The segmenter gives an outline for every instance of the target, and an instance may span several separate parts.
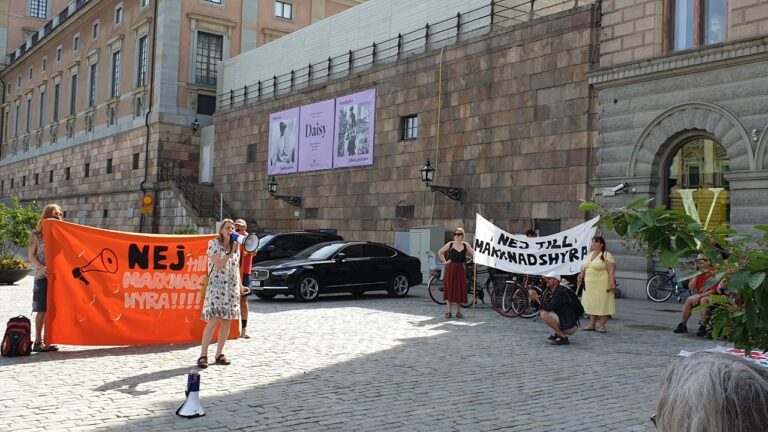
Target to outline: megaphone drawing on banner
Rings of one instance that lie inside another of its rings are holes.
[[[242,245],[246,251],[250,253],[254,253],[257,249],[259,245],[259,237],[255,234],[250,234],[246,236],[235,233],[230,233],[230,239],[231,241]]]
[[[82,281],[87,285],[89,285],[89,281],[84,277],[84,273],[89,272],[103,272],[113,274],[117,272],[118,266],[117,255],[111,249],[105,248],[85,266],[74,268],[72,271],[73,277]]]
[[[191,371],[187,377],[186,399],[176,412],[176,415],[187,418],[194,418],[204,416],[205,413],[200,403],[199,395],[200,379],[200,374],[195,371]]]

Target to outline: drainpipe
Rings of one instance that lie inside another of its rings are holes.
[[[4,156],[2,152],[3,144],[5,144],[5,137],[7,132],[6,129],[8,127],[5,123],[5,113],[2,111],[0,111],[0,160]],[[0,106],[4,105],[6,100],[6,88],[7,90],[6,84],[4,80],[0,78],[0,85],[2,85],[2,102],[0,102]]]
[[[140,185],[140,189],[143,197],[147,190],[145,185],[148,179],[149,157],[149,147],[151,131],[150,126],[150,117],[152,113],[153,105],[153,98],[155,86],[155,81],[154,83],[156,65],[155,64],[155,48],[157,41],[156,33],[157,27],[157,21],[158,1],[154,1],[153,10],[152,37],[151,48],[151,55],[148,56],[151,61],[150,76],[149,81],[150,85],[147,109],[145,116],[146,140],[145,138],[145,163],[144,178]],[[142,212],[140,216],[140,221],[139,232],[143,231],[145,216]]]

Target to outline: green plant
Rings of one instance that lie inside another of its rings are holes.
[[[665,266],[677,267],[679,257],[688,257],[700,252],[706,255],[716,268],[716,274],[708,280],[705,289],[721,282],[733,294],[733,298],[716,295],[711,297],[713,303],[721,305],[712,312],[713,338],[723,337],[748,353],[755,348],[768,352],[768,267],[768,225],[756,225],[755,229],[764,233],[762,239],[740,234],[733,230],[704,230],[701,225],[683,212],[671,210],[662,207],[648,208],[651,199],[638,199],[621,208],[607,208],[591,202],[583,202],[580,207],[582,211],[600,213],[599,225],[615,232],[627,242],[650,256],[658,255]],[[713,243],[712,239],[725,240],[725,246],[730,256],[725,260]]]
[[[40,216],[35,202],[23,205],[19,203],[18,199],[14,197],[10,206],[0,204],[0,269],[19,269],[30,268],[25,259],[13,254],[13,247],[24,248],[28,246],[30,234],[37,224]]]
[[[197,230],[193,227],[189,226],[190,227],[178,228],[174,230],[173,234],[180,235],[192,235],[197,234]]]

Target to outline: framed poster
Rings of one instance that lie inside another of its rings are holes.
[[[369,90],[345,96],[336,99],[336,117],[333,150],[333,168],[373,165],[374,126],[375,116],[375,89]]]
[[[333,168],[333,148],[335,99],[331,99],[300,107],[299,149],[298,172],[305,172]]]
[[[296,108],[276,113],[270,115],[269,141],[268,154],[268,175],[277,175],[287,173],[293,173],[297,172],[298,163],[298,143],[299,127],[299,108]]]

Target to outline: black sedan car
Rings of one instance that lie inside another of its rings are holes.
[[[367,291],[386,290],[391,296],[398,297],[406,296],[410,287],[421,283],[422,279],[419,260],[391,247],[379,243],[348,241],[335,241],[322,243],[312,246],[287,259],[265,261],[254,265],[252,271],[251,290],[260,298],[269,299],[278,294],[291,295],[303,301],[315,301],[321,293],[337,293],[341,292],[360,293]]]

